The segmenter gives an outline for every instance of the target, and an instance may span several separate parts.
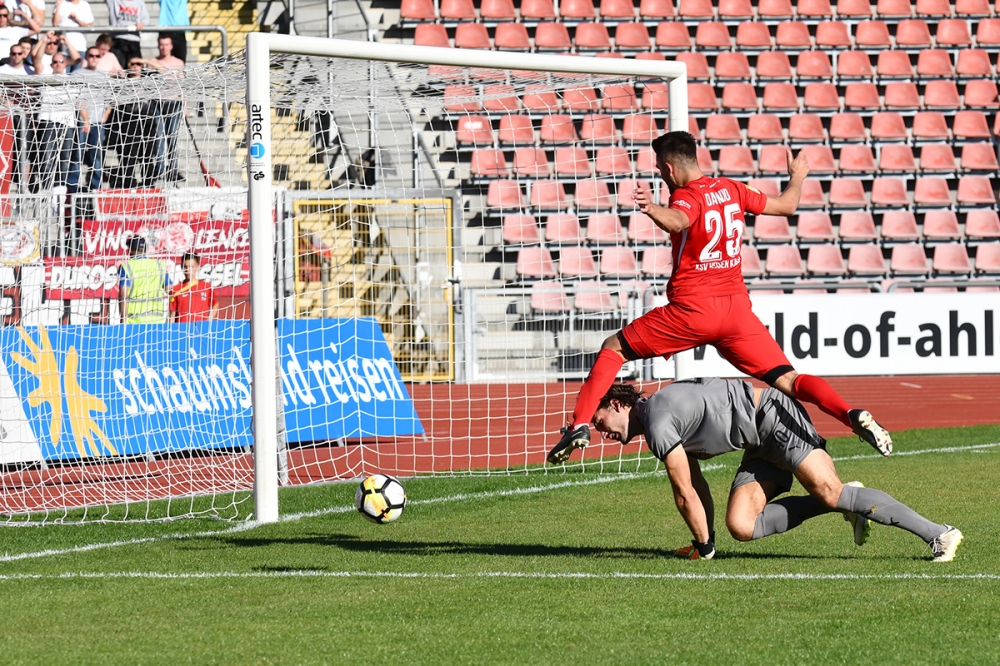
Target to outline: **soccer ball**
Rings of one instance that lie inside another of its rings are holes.
[[[400,517],[405,507],[406,501],[406,493],[398,480],[390,476],[381,474],[376,474],[368,477],[360,484],[356,492],[355,499],[356,508],[363,517],[375,523],[382,524],[394,521]]]

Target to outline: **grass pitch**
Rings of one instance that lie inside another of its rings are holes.
[[[953,564],[931,564],[929,550],[918,537],[874,524],[870,543],[859,549],[840,514],[822,516],[789,533],[746,544],[729,539],[722,522],[726,495],[740,456],[734,454],[709,461],[705,474],[716,498],[719,556],[709,563],[675,560],[669,553],[691,539],[675,508],[665,474],[602,475],[585,469],[570,473],[404,481],[411,503],[398,524],[372,526],[352,511],[353,483],[282,490],[282,514],[318,512],[264,527],[195,520],[153,524],[108,524],[9,528],[1,531],[0,598],[7,621],[0,626],[0,663],[242,664],[449,663],[793,664],[814,663],[1000,663],[1000,426],[898,433],[895,456],[884,460],[865,445],[845,438],[829,443],[842,478],[884,490],[933,520],[958,525],[966,537]]]

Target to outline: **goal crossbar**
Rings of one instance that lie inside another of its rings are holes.
[[[255,520],[265,523],[278,520],[277,382],[276,358],[278,353],[274,307],[274,235],[272,194],[270,60],[272,53],[428,65],[489,68],[657,78],[668,80],[669,130],[688,130],[687,67],[682,62],[586,58],[557,55],[471,50],[318,38],[260,33],[247,35],[246,53],[247,163],[250,255],[250,279],[253,419],[254,494]]]

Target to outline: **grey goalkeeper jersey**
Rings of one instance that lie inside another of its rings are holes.
[[[730,452],[759,446],[760,441],[755,422],[755,409],[752,385],[747,381],[712,378],[696,378],[672,383],[649,397],[638,401],[635,406],[637,416],[644,429],[646,442],[651,452],[661,460],[676,446],[682,446],[689,455],[702,460]]]

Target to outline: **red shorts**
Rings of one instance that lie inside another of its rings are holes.
[[[669,357],[673,354],[706,344],[716,347],[721,356],[742,372],[759,379],[773,370],[784,366],[791,370],[791,365],[780,347],[752,310],[748,294],[736,294],[670,302],[665,306],[655,308],[624,327],[619,335],[637,358]],[[623,350],[627,359],[630,355],[628,350]]]

